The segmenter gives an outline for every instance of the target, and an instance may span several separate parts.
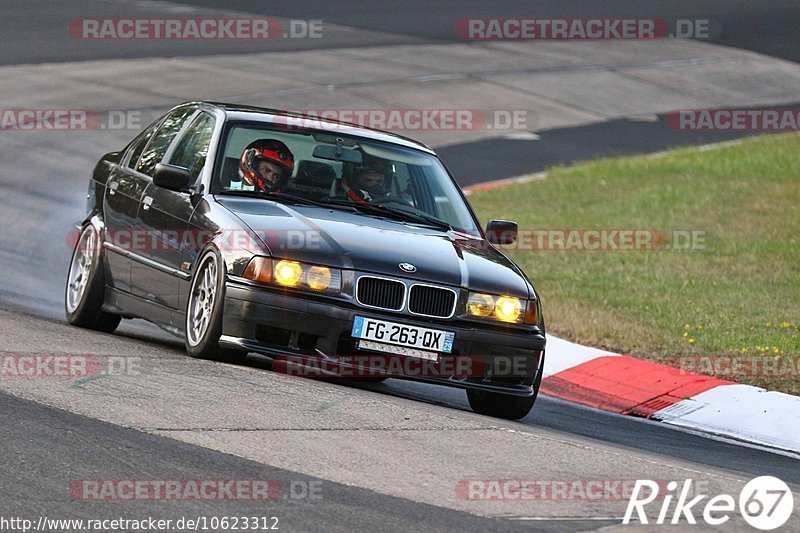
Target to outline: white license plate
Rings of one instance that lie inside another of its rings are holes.
[[[400,324],[364,317],[356,316],[354,322],[351,335],[355,338],[393,344],[407,347],[446,353],[451,353],[455,333],[440,330]]]

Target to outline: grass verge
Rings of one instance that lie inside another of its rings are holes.
[[[800,134],[757,136],[737,144],[706,149],[680,149],[662,155],[605,159],[549,170],[545,179],[471,194],[470,200],[481,219],[506,218],[519,222],[521,241],[505,250],[527,273],[539,291],[549,331],[570,340],[755,385],[800,395]],[[645,249],[619,250],[601,242],[599,250],[583,250],[584,244],[595,245],[594,234],[574,230],[636,230]],[[552,239],[562,237],[563,245]]]

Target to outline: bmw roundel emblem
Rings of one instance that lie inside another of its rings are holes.
[[[412,264],[404,262],[399,264],[399,268],[406,272],[414,272],[418,269]]]

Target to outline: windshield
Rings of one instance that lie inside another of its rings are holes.
[[[438,158],[424,152],[395,145],[336,133],[302,131],[294,132],[265,127],[261,124],[243,123],[228,127],[211,189],[218,194],[245,194],[249,191],[259,195],[265,190],[277,200],[302,199],[332,208],[346,208],[368,216],[383,216],[407,221],[446,227],[477,236],[481,235],[472,213]],[[239,166],[245,152],[247,164],[244,172]],[[279,176],[280,167],[285,168],[285,175]],[[283,143],[288,152],[281,146],[271,141]]]

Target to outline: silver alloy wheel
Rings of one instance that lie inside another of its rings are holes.
[[[197,346],[202,340],[208,330],[217,294],[217,262],[214,253],[208,253],[204,258],[199,266],[193,284],[188,305],[186,330],[188,343],[192,346]]]
[[[95,230],[91,225],[87,225],[80,235],[72,260],[69,273],[66,306],[69,313],[74,313],[83,300],[87,289],[89,280],[96,251],[97,242]]]

